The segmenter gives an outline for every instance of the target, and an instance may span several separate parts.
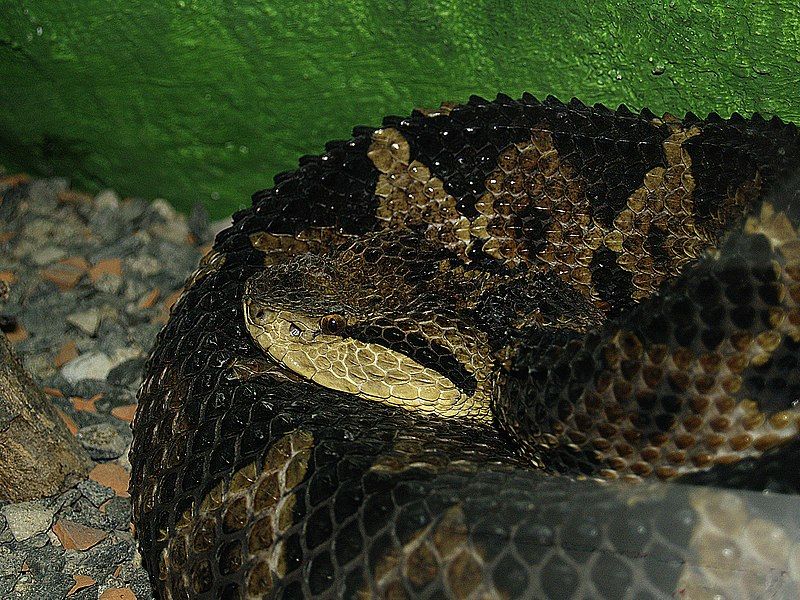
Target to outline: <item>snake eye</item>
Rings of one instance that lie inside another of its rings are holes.
[[[320,328],[323,333],[328,334],[337,334],[342,332],[346,325],[346,320],[343,315],[336,313],[332,313],[324,316],[320,319]]]

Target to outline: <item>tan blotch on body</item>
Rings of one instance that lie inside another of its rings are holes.
[[[246,465],[210,490],[201,502],[184,511],[172,532],[163,532],[163,539],[170,540],[161,555],[159,576],[163,583],[166,600],[210,593],[214,585],[214,572],[219,571],[224,576],[243,570],[246,574],[241,597],[250,600],[260,599],[268,595],[287,570],[284,542],[285,533],[294,525],[294,511],[297,500],[296,489],[305,477],[314,442],[312,434],[302,431],[295,431],[277,440],[270,448],[261,464],[257,461]],[[244,531],[246,535],[234,535]]]
[[[800,341],[800,236],[785,213],[775,211],[771,204],[764,202],[759,215],[748,218],[744,228],[747,234],[763,234],[786,263],[772,265],[780,275],[781,305],[770,309],[769,325],[757,334],[739,333],[726,338],[714,352],[696,355],[687,348],[669,348],[662,344],[645,345],[632,331],[620,330],[610,340],[603,353],[608,367],[598,374],[593,389],[586,392],[567,418],[554,424],[551,432],[542,434],[540,443],[547,447],[566,446],[592,449],[596,457],[608,466],[600,474],[612,480],[619,477],[637,479],[653,475],[665,479],[718,464],[734,463],[746,458],[759,456],[767,450],[797,437],[800,430],[800,408],[794,407],[771,414],[763,412],[757,402],[743,394],[743,381],[748,369],[765,364],[780,346],[785,335]],[[665,384],[681,391],[682,403],[671,431],[644,440],[635,422],[630,420],[633,399],[638,392],[650,393]],[[635,368],[635,377],[623,372]]]

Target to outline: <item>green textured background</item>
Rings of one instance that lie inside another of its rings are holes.
[[[35,2],[0,0],[0,162],[10,168],[71,176],[77,186],[92,189],[112,185],[122,193],[166,198],[184,209],[201,199],[217,218],[249,203],[250,192],[270,184],[274,173],[293,167],[299,154],[319,152],[327,139],[347,137],[353,124],[377,124],[383,114],[407,114],[414,106],[436,106],[442,99],[463,100],[472,92],[491,97],[500,90],[515,96],[522,92],[649,108],[656,112],[759,112],[799,120],[800,14],[796,0],[746,1],[494,0],[408,1],[208,0],[42,0]]]

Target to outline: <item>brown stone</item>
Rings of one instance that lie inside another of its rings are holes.
[[[70,267],[51,267],[40,272],[41,278],[54,283],[60,291],[66,291],[73,288],[79,282],[84,274],[80,271]]]
[[[157,301],[160,296],[160,291],[158,288],[154,288],[139,300],[139,308],[143,309],[147,309],[151,308],[155,305]]]
[[[0,178],[0,185],[15,187],[21,184],[29,182],[31,178],[28,174],[23,172],[6,176]]]
[[[99,600],[136,600],[136,596],[130,588],[108,588],[100,595]]]
[[[128,422],[132,422],[138,405],[136,404],[130,404],[113,408],[111,412],[112,415],[121,420]]]
[[[71,267],[82,272],[86,272],[90,268],[90,264],[85,258],[78,256],[63,258],[65,259],[59,260],[59,264],[69,267]]]
[[[94,467],[89,474],[89,478],[101,484],[114,490],[117,496],[125,497],[129,497],[128,488],[130,476],[128,472],[122,467],[115,463],[101,463]]]
[[[86,526],[64,519],[59,519],[53,527],[53,532],[58,538],[64,548],[68,549],[84,551],[95,546],[107,537],[108,533],[104,531]]]
[[[97,282],[103,275],[111,275],[122,276],[122,261],[118,258],[102,259],[89,269],[89,276],[93,282]]]
[[[7,283],[5,284],[12,285],[14,284],[19,280],[14,272],[9,270],[4,271],[0,271],[0,282]]]
[[[79,397],[71,397],[70,400],[76,411],[96,413],[97,411],[95,405],[97,401],[103,397],[102,393],[93,396],[87,399]]]
[[[61,346],[53,361],[56,368],[60,368],[65,364],[69,362],[78,356],[77,346],[73,340],[69,340]]]
[[[73,419],[59,408],[55,407],[56,412],[62,420],[66,425],[72,435],[76,435],[78,430],[77,425]]]
[[[75,583],[71,589],[67,593],[67,597],[74,595],[77,592],[81,590],[89,587],[95,584],[96,580],[86,575],[77,574],[73,574],[73,576]]]
[[[57,198],[60,203],[71,204],[89,203],[93,198],[87,194],[78,192],[71,190],[58,191]]]
[[[13,331],[5,334],[7,338],[10,343],[15,344],[20,342],[28,338],[28,333],[26,329],[20,324],[18,324],[17,328]]]

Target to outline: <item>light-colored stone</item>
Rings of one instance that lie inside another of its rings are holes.
[[[128,439],[119,432],[121,431],[109,423],[98,423],[82,427],[78,432],[76,436],[81,444],[87,451],[93,460],[107,460],[119,458],[124,452],[128,444]]]
[[[67,322],[73,325],[85,333],[90,336],[94,336],[97,332],[101,319],[100,311],[95,307],[81,312],[71,314],[66,317]]]
[[[94,282],[94,286],[97,290],[108,294],[115,295],[118,293],[122,286],[123,280],[121,276],[113,274],[103,274],[98,280]]]
[[[66,256],[64,249],[51,246],[45,246],[31,253],[31,262],[36,266],[41,267],[52,264]]]
[[[112,189],[106,189],[98,193],[94,200],[96,206],[100,209],[107,208],[114,209],[118,209],[121,200],[118,194]]]
[[[62,376],[70,383],[75,383],[82,380],[89,379],[94,379],[105,380],[109,372],[114,365],[109,357],[105,353],[91,352],[79,356],[62,367],[61,372]]]
[[[184,220],[175,219],[161,223],[156,223],[149,228],[150,232],[157,237],[163,239],[176,245],[181,245],[186,243],[188,238],[189,232],[188,226]]]
[[[55,513],[55,508],[46,506],[42,501],[32,501],[6,505],[1,510],[16,541],[23,541],[47,531],[52,524]]]
[[[177,213],[170,203],[163,199],[159,198],[154,200],[151,204],[151,209],[165,220],[172,220],[177,218]]]

